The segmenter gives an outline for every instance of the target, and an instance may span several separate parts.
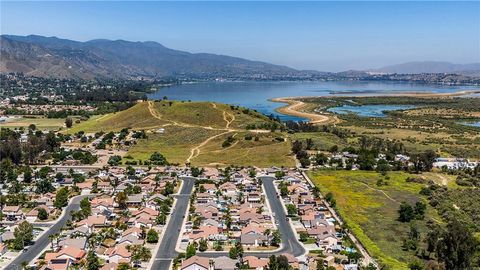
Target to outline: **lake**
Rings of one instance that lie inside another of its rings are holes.
[[[346,114],[353,113],[365,117],[386,117],[385,111],[403,110],[415,108],[417,106],[411,105],[366,105],[356,106],[348,105],[339,106],[327,109],[328,111],[339,114]]]
[[[280,103],[271,102],[268,100],[277,97],[311,96],[348,95],[346,96],[361,95],[374,95],[389,94],[397,92],[424,92],[445,93],[475,89],[474,87],[456,86],[443,86],[419,84],[390,82],[360,82],[354,81],[314,82],[285,82],[208,82],[177,85],[163,88],[156,92],[148,95],[149,99],[161,99],[165,96],[172,100],[212,101],[242,106],[256,110],[267,115],[272,114],[277,115],[283,120],[305,120],[298,117],[282,115],[275,112],[275,109],[283,105]]]
[[[468,126],[479,127],[480,129],[480,121],[476,121],[478,122],[460,122],[459,124]]]

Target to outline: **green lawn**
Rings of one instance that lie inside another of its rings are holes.
[[[402,243],[409,230],[409,224],[397,222],[399,205],[403,201],[413,204],[420,200],[427,201],[420,196],[419,192],[423,184],[406,182],[406,178],[411,175],[403,172],[388,172],[389,180],[377,172],[332,170],[309,171],[310,177],[323,193],[332,192],[337,203],[337,209],[347,225],[367,249],[372,256],[393,269],[408,269],[407,264],[413,257],[412,252],[407,252],[402,249]],[[424,235],[426,230],[425,225],[427,219],[439,220],[435,210],[428,206],[426,218],[422,221],[414,221]],[[376,186],[379,179],[386,181],[388,185]]]

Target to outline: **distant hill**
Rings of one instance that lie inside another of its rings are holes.
[[[427,61],[417,62],[411,62],[400,64],[383,67],[382,68],[369,70],[370,72],[387,73],[409,74],[432,73],[452,73],[470,76],[477,74],[480,74],[480,63],[462,64],[455,64],[447,62]]]
[[[192,53],[170,49],[156,42],[133,42],[121,40],[107,40],[101,39],[81,42],[53,37],[47,37],[35,35],[24,36],[2,35],[0,39],[0,72],[22,72],[28,75],[44,77],[75,78],[87,79],[102,78],[122,78],[133,79],[142,77],[147,78],[155,78],[171,76],[202,77],[225,77],[242,75],[252,77],[296,76],[311,72],[303,72],[287,67],[256,61],[221,55],[202,53]]]

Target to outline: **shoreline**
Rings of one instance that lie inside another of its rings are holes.
[[[275,102],[282,103],[286,103],[286,105],[275,109],[276,112],[286,115],[295,116],[304,118],[308,119],[308,122],[313,124],[328,123],[335,119],[333,117],[325,115],[317,114],[301,111],[301,110],[306,104],[301,101],[295,99],[304,97],[283,97],[270,99],[270,101]]]
[[[418,97],[432,98],[437,97],[455,97],[476,94],[480,94],[480,90],[463,90],[456,92],[449,93],[417,92],[402,92],[389,94],[369,95],[362,96],[354,95],[349,96],[347,95],[313,96],[280,97],[269,99],[271,102],[284,103],[287,105],[276,108],[275,111],[282,114],[287,115],[305,118],[308,119],[308,123],[316,124],[336,122],[335,116],[318,114],[302,111],[302,110],[307,104],[299,99],[312,98],[324,98],[341,97],[345,98],[352,97]]]

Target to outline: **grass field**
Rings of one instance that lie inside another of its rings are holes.
[[[301,132],[295,133],[290,135],[292,140],[298,140],[303,141],[307,139],[312,139],[315,148],[322,151],[328,151],[332,146],[337,145],[340,149],[344,149],[342,148],[352,145],[346,140],[342,139],[335,135],[330,133],[320,132]]]
[[[107,115],[93,117],[87,121],[78,124],[74,124],[72,128],[66,131],[70,133],[75,133],[79,131],[84,131],[88,133],[92,133],[100,131],[117,131],[127,127],[135,129],[151,129],[167,123],[169,122],[158,119],[152,116],[148,108],[148,104],[146,102],[142,102],[126,110],[114,113],[106,114]]]
[[[51,130],[57,130],[65,126],[65,118],[48,118],[41,116],[37,117],[21,117],[9,120],[8,122],[1,122],[0,127],[11,128],[27,128],[31,124],[36,124],[37,129],[44,130],[44,129]],[[73,117],[74,121],[77,117]]]
[[[397,221],[400,203],[404,201],[413,204],[420,200],[427,201],[419,195],[420,188],[425,184],[406,182],[406,178],[411,175],[403,172],[388,172],[388,179],[376,172],[358,171],[348,171],[321,170],[308,173],[310,177],[323,193],[332,192],[336,201],[338,210],[347,225],[367,249],[371,255],[382,263],[389,266],[393,269],[408,269],[407,265],[413,257],[412,253],[402,250],[402,242],[409,230],[409,224]],[[424,235],[426,230],[425,225],[426,221],[430,219],[440,220],[435,210],[428,206],[427,213],[424,221],[414,221]],[[386,181],[388,185],[376,186],[379,179]],[[425,175],[426,179],[438,176],[433,175]]]
[[[209,137],[221,133],[221,131],[211,130],[202,128],[171,126],[165,126],[165,133],[161,134],[148,134],[148,139],[141,140],[135,145],[130,148],[127,154],[131,156],[136,160],[140,159],[145,160],[149,159],[151,154],[156,151],[162,153],[170,163],[175,163],[184,164],[190,153],[190,149],[201,143]]]
[[[82,130],[89,132],[116,130],[126,127],[137,129],[156,129],[161,126],[165,129],[165,133],[148,132],[148,139],[138,141],[136,145],[130,148],[127,155],[136,160],[147,160],[153,152],[157,151],[165,155],[169,162],[181,164],[188,162],[195,166],[236,165],[251,165],[263,167],[276,166],[286,166],[291,167],[295,165],[294,159],[290,155],[290,140],[282,141],[274,139],[278,137],[283,138],[285,134],[277,133],[250,131],[245,130],[247,125],[266,123],[271,121],[266,117],[253,111],[218,103],[201,102],[158,101],[156,102],[142,102],[129,109],[124,111],[95,118],[75,126],[67,132],[76,132]],[[228,147],[221,147],[227,137],[235,134],[236,141]],[[258,141],[244,139],[245,134],[252,133],[259,137]]]
[[[159,101],[141,102],[126,110],[97,117],[88,120],[75,125],[67,132],[72,133],[83,131],[90,133],[101,131],[117,131],[123,128],[142,129],[154,129],[161,126],[172,125],[177,125],[189,127],[205,127],[217,129],[244,129],[249,124],[257,124],[271,121],[266,117],[251,110],[245,111],[240,108],[232,108],[227,105],[218,103],[202,102]]]
[[[291,156],[291,145],[289,141],[279,141],[274,138],[283,138],[283,134],[279,133],[260,133],[256,134],[250,133],[251,135],[260,137],[258,141],[253,140],[245,140],[245,135],[250,132],[231,132],[233,133],[223,135],[212,140],[201,149],[201,153],[196,158],[192,159],[192,164],[200,166],[209,165],[231,165],[248,166],[267,167],[276,166],[295,167],[295,162],[293,156]],[[222,147],[222,144],[225,140],[227,136],[234,136],[235,140],[230,147]]]

